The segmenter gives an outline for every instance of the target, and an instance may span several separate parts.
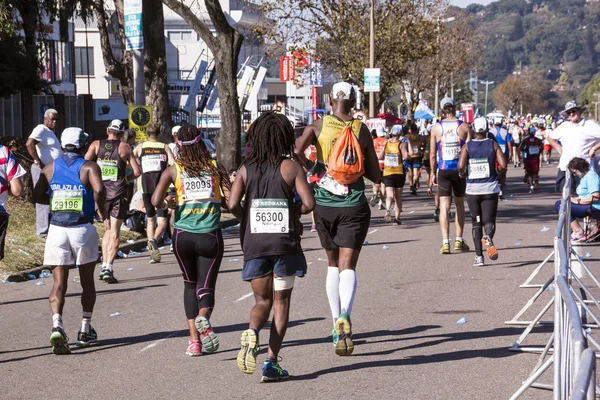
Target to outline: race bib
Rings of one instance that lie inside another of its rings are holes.
[[[346,196],[348,193],[348,186],[339,183],[332,177],[327,173],[317,182],[318,186],[326,190],[335,195],[342,196]]]
[[[289,216],[288,199],[253,199],[250,207],[251,233],[289,233]]]
[[[157,172],[161,171],[161,154],[151,154],[149,155],[144,155],[142,158],[142,172],[144,173],[153,172]]]
[[[535,146],[537,147],[530,147],[528,148],[530,156],[531,155],[539,155],[539,147]]]
[[[485,179],[490,177],[490,169],[489,164],[487,159],[469,159],[469,176],[468,174],[469,179]]]
[[[97,163],[101,169],[102,179],[104,181],[118,181],[118,172],[117,161],[111,160],[98,160]]]
[[[399,159],[398,154],[385,154],[384,162],[384,166],[387,168],[394,168],[399,166]]]
[[[447,142],[443,144],[442,151],[442,159],[445,160],[457,160],[459,157],[460,151],[460,147],[458,142]]]
[[[83,212],[83,190],[56,190],[52,192],[52,196],[50,204],[50,208],[51,212]]]
[[[502,153],[505,153],[506,151],[506,145],[504,144],[499,144],[500,150],[501,148]]]
[[[186,201],[191,200],[214,199],[214,178],[211,176],[204,176],[199,178],[195,177],[186,177],[181,180],[181,186],[180,188],[182,196],[182,200]]]

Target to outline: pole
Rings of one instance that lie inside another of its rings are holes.
[[[369,62],[370,68],[374,68],[375,64],[375,60],[374,49],[375,45],[374,34],[374,0],[370,0],[370,64]],[[374,118],[375,114],[375,92],[369,92],[369,118]]]
[[[440,40],[439,37],[439,28],[440,20],[438,16],[436,31],[436,42],[438,46],[436,50],[436,57],[435,82],[434,97],[434,101],[435,109],[434,107],[435,118],[439,117],[439,70],[438,72],[439,64],[439,50],[440,52],[439,45]]]
[[[134,82],[134,101],[135,105],[145,105],[145,95],[144,72],[144,65],[143,61],[144,57],[144,49],[137,49],[132,51],[133,66]]]
[[[479,83],[481,83],[486,85],[485,94],[485,98],[484,111],[485,115],[487,116],[488,108],[488,88],[490,84],[494,84],[494,81],[483,81]],[[522,110],[521,113],[522,115]]]
[[[85,37],[86,57],[86,65],[87,69],[86,73],[87,77],[87,94],[89,95],[91,94],[90,77],[89,55],[88,33],[87,24],[87,20],[85,23]]]
[[[451,82],[450,87],[451,85],[451,98],[454,99],[454,87],[453,72],[451,72],[450,77]]]

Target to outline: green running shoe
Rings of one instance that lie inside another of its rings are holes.
[[[345,309],[343,309],[336,321],[335,326],[335,331],[338,337],[338,341],[335,345],[335,354],[342,356],[347,356],[352,354],[354,347],[351,337],[352,334],[351,329],[351,325],[350,318]]]
[[[208,319],[199,315],[195,320],[195,325],[199,333],[201,338],[202,346],[206,352],[211,353],[216,351],[219,347],[219,340],[217,336],[214,332]]]
[[[261,382],[267,382],[278,381],[283,380],[289,378],[289,375],[287,371],[281,368],[278,362],[266,359],[263,364],[262,369],[262,373]]]
[[[444,254],[451,254],[450,245],[449,243],[444,243],[439,252],[439,254],[443,255]]]
[[[337,333],[335,327],[332,331],[332,336],[334,348],[336,346],[339,341],[339,337]]]
[[[105,271],[104,269],[103,279],[105,282],[111,284],[118,283],[118,280],[115,278],[114,273],[114,272],[107,269]]]
[[[470,249],[468,245],[463,241],[455,240],[454,245],[454,251],[463,252],[468,252]]]
[[[52,348],[53,353],[57,355],[62,355],[71,354],[71,351],[68,345],[68,338],[62,329],[57,327],[52,329],[52,332],[50,338],[50,343],[53,347]]]
[[[256,355],[259,349],[258,332],[254,329],[248,329],[242,332],[240,342],[241,340],[241,348],[237,357],[237,364],[240,371],[244,373],[251,374],[256,370]]]
[[[149,249],[151,258],[150,263],[160,263],[161,261],[161,256],[156,239],[151,239],[153,240],[148,240],[147,244]]]

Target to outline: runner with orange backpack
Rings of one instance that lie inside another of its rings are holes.
[[[332,89],[330,99],[333,113],[306,127],[302,135],[296,142],[296,153],[300,158],[309,144],[316,142],[317,150],[317,162],[309,174],[316,181],[315,190],[316,207],[314,211],[318,235],[328,257],[328,269],[326,281],[326,289],[333,320],[334,329],[332,333],[335,353],[342,356],[352,354],[354,347],[351,337],[352,332],[350,318],[357,284],[355,271],[360,252],[368,231],[371,212],[364,192],[365,186],[363,175],[372,182],[380,181],[381,173],[369,130],[363,123],[352,118],[351,111],[356,101],[356,91],[349,82],[337,82]]]

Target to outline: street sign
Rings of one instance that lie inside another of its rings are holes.
[[[280,56],[280,81],[282,82],[293,81],[295,78],[295,73],[294,56]]]
[[[142,16],[142,0],[124,0],[124,27],[126,42],[126,50],[144,49]]]
[[[465,123],[472,123],[474,120],[474,104],[472,103],[462,103],[461,106],[461,111],[462,111],[464,115],[463,120]]]
[[[380,92],[380,68],[364,68],[364,92]]]
[[[152,106],[129,106],[128,111],[129,127],[135,130],[136,134],[136,142],[142,142],[147,141],[147,136],[146,131],[147,127],[151,124],[152,118]]]

